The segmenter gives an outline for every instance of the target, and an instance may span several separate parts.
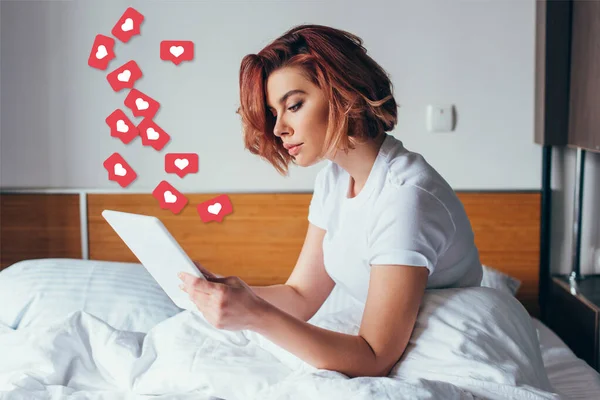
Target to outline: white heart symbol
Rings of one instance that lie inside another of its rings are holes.
[[[116,126],[117,131],[120,132],[124,133],[128,132],[129,128],[127,124],[122,120],[118,120]]]
[[[127,82],[131,76],[131,72],[129,70],[125,70],[119,74],[118,75],[118,80],[122,82]]]
[[[175,166],[182,170],[189,165],[189,163],[188,159],[179,159],[179,158],[174,161]]]
[[[145,101],[141,98],[137,98],[135,102],[138,109],[139,110],[144,110],[148,108],[149,107],[149,103]]]
[[[127,172],[120,163],[116,163],[114,166],[114,171],[115,175],[120,176],[125,176]]]
[[[133,21],[131,18],[127,18],[123,24],[121,26],[122,31],[125,32],[129,31],[133,29]]]
[[[179,57],[182,53],[183,55],[184,50],[183,46],[171,46],[170,49],[170,53],[174,55],[175,57]]]
[[[108,55],[106,47],[104,45],[100,45],[97,49],[96,56],[97,59],[101,59],[107,56]]]
[[[220,203],[215,203],[207,208],[208,212],[214,215],[217,215],[220,211],[222,207]]]
[[[166,203],[175,203],[177,199],[178,198],[174,195],[173,195],[171,191],[165,191],[164,194],[164,198]]]
[[[147,136],[147,138],[150,140],[155,140],[159,138],[159,133],[155,130],[153,128],[149,128],[146,130]]]

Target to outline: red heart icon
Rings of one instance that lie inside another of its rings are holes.
[[[160,43],[160,56],[161,60],[170,61],[177,65],[184,61],[191,61],[194,57],[194,43],[191,41],[185,41],[165,40]]]
[[[162,180],[157,186],[152,193],[153,197],[155,197],[159,203],[160,209],[166,209],[171,211],[175,214],[179,214],[183,209],[187,205],[188,201],[187,197],[185,196],[166,181]]]
[[[135,35],[140,34],[140,26],[144,20],[144,16],[132,7],[129,7],[122,15],[114,26],[111,32],[113,36],[117,38],[121,41],[126,43]]]
[[[171,137],[160,127],[150,118],[145,118],[138,126],[138,130],[142,140],[142,145],[147,146],[151,146],[157,151],[162,150],[166,144],[170,141]]]
[[[103,166],[107,171],[109,180],[117,182],[121,187],[125,188],[134,181],[137,177],[136,173],[124,159],[119,153],[114,153],[104,161]]]
[[[160,106],[160,104],[155,100],[136,89],[131,89],[124,102],[125,106],[131,109],[134,116],[136,117],[153,118],[157,112]]]
[[[197,211],[200,216],[201,220],[205,223],[212,221],[222,222],[223,218],[227,215],[232,213],[232,203],[227,195],[223,194],[212,199],[208,201],[201,203],[197,205]]]
[[[129,143],[138,136],[138,129],[130,120],[121,109],[116,109],[105,120],[111,131],[111,136],[119,139],[125,144]]]
[[[113,90],[117,92],[123,89],[130,89],[134,87],[135,83],[138,79],[142,77],[142,72],[138,65],[134,60],[130,60],[107,75],[107,79]]]
[[[175,173],[181,178],[190,173],[197,173],[199,168],[198,165],[198,154],[194,153],[169,153],[165,155],[165,172],[170,173]]]
[[[115,40],[112,38],[104,35],[98,34],[95,38],[88,60],[88,65],[93,68],[104,70],[106,69],[111,60],[115,58],[114,48]]]

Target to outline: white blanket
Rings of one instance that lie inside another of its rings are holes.
[[[5,327],[0,335],[0,399],[144,399],[258,399],[379,399],[383,398],[428,399],[434,398],[447,399],[560,399],[549,382],[544,369],[535,329],[526,311],[516,299],[497,290],[481,288],[427,290],[408,348],[388,377],[365,377],[351,379],[336,371],[318,370],[254,332],[218,330],[210,325],[199,312],[184,311],[156,325],[147,334],[117,330],[86,312],[76,312],[50,326],[13,330]],[[354,307],[311,320],[315,325],[340,332],[356,334],[362,317],[363,307]]]

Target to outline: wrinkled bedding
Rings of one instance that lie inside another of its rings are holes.
[[[146,333],[119,330],[90,314],[79,310],[47,325],[14,330],[5,326],[0,329],[0,398],[5,399],[213,399],[301,399],[330,398],[359,399],[507,399],[564,399],[551,385],[546,374],[535,327],[523,306],[512,296],[491,288],[475,287],[471,288],[427,290],[407,349],[388,377],[365,377],[350,379],[341,373],[315,368],[255,332],[219,330],[211,326],[198,311],[183,311],[157,324]],[[344,333],[357,334],[364,308],[357,304],[348,308],[320,316],[310,322],[321,327]]]

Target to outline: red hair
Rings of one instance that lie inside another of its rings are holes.
[[[242,60],[239,74],[240,96],[240,106],[236,112],[242,119],[245,148],[271,163],[281,175],[287,175],[289,163],[295,161],[284,148],[281,139],[274,135],[275,118],[268,110],[266,102],[266,81],[273,71],[286,67],[300,67],[305,77],[323,91],[329,103],[328,126],[322,156],[331,155],[338,149],[348,150],[354,148],[353,142],[378,138],[382,134],[393,129],[397,122],[397,104],[392,94],[393,86],[388,75],[368,54],[362,43],[362,39],[348,32],[321,25],[299,25],[289,30],[258,53],[246,55]]]

